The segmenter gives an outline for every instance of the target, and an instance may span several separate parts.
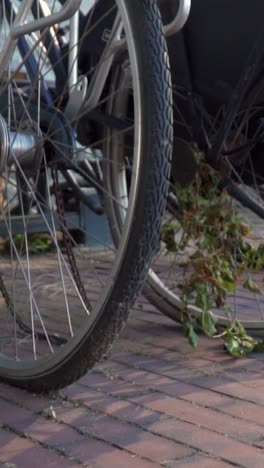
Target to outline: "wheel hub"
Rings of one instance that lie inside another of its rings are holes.
[[[20,131],[15,131],[9,130],[6,121],[0,113],[0,173],[2,173],[5,169],[13,164],[18,164],[24,169],[35,167],[36,157],[42,147],[42,137],[32,130],[27,129]]]

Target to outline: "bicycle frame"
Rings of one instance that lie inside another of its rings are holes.
[[[3,72],[8,62],[10,55],[14,50],[20,37],[38,30],[42,30],[50,27],[60,22],[70,19],[76,12],[80,6],[81,0],[68,0],[66,4],[62,8],[60,12],[51,14],[47,16],[28,23],[24,23],[27,15],[31,9],[34,0],[22,0],[21,4],[15,16],[13,25],[11,27],[3,49],[0,55],[0,74]],[[4,3],[9,4],[9,1]]]
[[[57,86],[59,92],[64,88],[67,79],[69,92],[71,95],[75,89],[78,82],[78,64],[77,60],[78,52],[79,26],[79,18],[80,14],[79,9],[82,0],[59,0],[62,5],[61,11],[55,13],[51,13],[45,0],[22,0],[17,12],[15,12],[11,0],[3,0],[5,10],[7,13],[10,25],[10,30],[5,42],[4,47],[0,54],[0,76],[6,68],[11,53],[18,47],[29,75],[31,79],[37,75],[37,63],[29,48],[25,35],[38,31],[45,32],[45,36],[43,42],[46,48],[49,59],[55,73]],[[124,42],[121,39],[121,33],[122,27],[120,19],[116,18],[110,38],[104,54],[104,58],[99,65],[96,73],[89,87],[89,94],[86,101],[85,107],[87,112],[97,105],[115,54],[118,49],[124,46]],[[58,44],[56,44],[56,35],[51,28],[55,25],[66,20],[70,20],[70,36],[69,51],[68,74],[62,65],[61,56],[61,50]],[[191,6],[191,0],[179,0],[179,6],[177,14],[172,22],[165,26],[165,32],[167,36],[174,34],[183,27],[189,15]],[[52,100],[49,92],[43,81],[41,83],[41,92],[42,98],[50,107],[52,104]],[[35,20],[25,23],[25,20],[31,9]],[[43,38],[41,34],[38,43]],[[13,23],[11,26],[11,18],[13,18]]]
[[[10,29],[3,48],[0,54],[0,74],[2,74],[6,68],[10,56],[17,46],[23,59],[20,67],[24,64],[31,79],[37,76],[38,70],[36,59],[33,55],[26,39],[25,35],[33,32],[39,30],[47,32],[47,29],[61,21],[64,21],[72,17],[79,8],[81,0],[68,0],[59,13],[51,13],[45,16],[43,6],[45,2],[42,0],[23,0],[18,10],[15,10],[10,0],[3,0],[4,6],[8,21],[10,25]],[[54,43],[54,34],[49,33],[49,37],[46,43],[49,58],[54,68],[56,79],[65,81],[67,76],[61,64],[59,47]],[[49,91],[45,85],[43,80],[41,80],[41,96],[48,106],[52,106],[52,100]],[[25,19],[31,9],[34,17],[39,11],[42,17],[25,24]],[[41,42],[42,34],[40,37],[35,47]],[[76,60],[72,67],[77,67]],[[47,6],[46,11],[50,11]],[[11,25],[11,19],[13,19],[13,23]]]
[[[165,25],[164,30],[166,36],[168,37],[173,35],[181,30],[185,24],[189,16],[191,7],[191,0],[179,0],[178,12],[174,19],[173,19],[171,23]]]
[[[36,61],[32,53],[25,36],[36,31],[41,31],[40,35],[34,47],[37,47],[42,41],[47,51],[47,55],[55,74],[58,94],[67,87],[70,96],[76,89],[80,79],[82,82],[82,77],[78,78],[78,50],[79,28],[79,7],[82,0],[60,0],[62,7],[59,13],[51,13],[45,0],[23,0],[17,12],[15,12],[11,0],[3,0],[5,9],[10,26],[10,30],[5,42],[4,48],[0,54],[0,75],[5,69],[11,54],[17,46],[23,59],[20,66],[25,65],[30,78],[34,80],[38,73],[38,69]],[[122,26],[121,19],[117,17],[114,25],[104,53],[104,60],[101,60],[93,77],[89,86],[88,95],[83,97],[86,101],[85,112],[97,106],[115,55],[118,49],[124,46],[124,41],[121,40],[121,36]],[[62,52],[60,47],[56,40],[56,34],[52,27],[57,24],[70,18],[70,36],[69,51],[68,70],[65,69],[62,59]],[[45,85],[44,81],[40,77],[41,85],[41,96],[43,101],[49,106],[53,105],[51,96],[49,91]],[[26,17],[30,10],[36,19],[28,23],[24,23]],[[70,110],[68,114],[73,114]],[[13,21],[11,26],[11,17]],[[76,102],[76,95],[74,99]],[[68,108],[71,107],[69,103]]]
[[[55,13],[51,12],[46,0],[22,0],[16,12],[11,0],[3,0],[4,8],[10,28],[9,33],[5,41],[4,47],[0,54],[0,75],[6,68],[10,55],[17,47],[23,60],[20,66],[25,65],[30,80],[34,83],[37,75],[39,77],[41,101],[51,108],[54,106],[51,92],[45,81],[39,74],[37,59],[32,51],[39,45],[44,46],[48,58],[55,75],[57,95],[62,95],[67,90],[69,98],[63,113],[70,122],[74,122],[75,116],[79,113],[81,106],[83,115],[88,113],[97,107],[99,102],[116,53],[126,47],[126,43],[122,38],[123,25],[119,16],[115,18],[106,46],[99,63],[91,78],[88,86],[87,77],[78,76],[78,57],[79,21],[82,13],[78,10],[82,0],[58,0],[62,6],[60,11]],[[165,34],[172,35],[184,25],[190,12],[191,0],[179,0],[179,6],[177,14],[172,22],[165,26]],[[68,71],[63,60],[63,51],[58,37],[56,25],[65,20],[70,20],[70,36],[68,55]],[[96,190],[100,192],[100,182],[96,183],[97,178],[93,168],[89,166],[84,169]],[[40,30],[33,47],[29,44],[27,35]],[[27,23],[25,21],[31,11],[34,20]]]

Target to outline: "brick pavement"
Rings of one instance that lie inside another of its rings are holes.
[[[177,326],[168,319],[158,314],[143,300],[134,308],[124,332],[113,348],[107,360],[100,362],[93,371],[74,384],[56,393],[44,396],[36,395],[0,383],[0,467],[73,467],[149,468],[161,466],[168,467],[222,468],[235,466],[253,468],[264,468],[264,355],[256,355],[246,359],[234,360],[225,353],[220,343],[201,336],[198,349],[194,351],[182,336]]]

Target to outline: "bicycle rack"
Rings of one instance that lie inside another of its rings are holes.
[[[182,29],[186,22],[189,16],[191,7],[191,0],[179,0],[179,6],[177,14],[173,21],[165,26],[164,29],[165,35],[168,37],[178,32]]]
[[[0,74],[3,72],[8,62],[10,56],[16,46],[17,40],[22,36],[38,30],[42,30],[69,19],[78,11],[82,0],[67,0],[67,1],[60,11],[39,19],[32,21],[28,23],[24,23],[26,17],[32,5],[33,0],[22,0],[21,4],[16,15],[14,23],[10,29],[8,36],[5,41],[5,45],[0,55]]]

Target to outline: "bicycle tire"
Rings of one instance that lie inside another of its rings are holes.
[[[82,321],[75,335],[46,355],[47,350],[43,351],[43,355],[36,359],[30,349],[30,357],[24,360],[15,354],[10,360],[11,346],[7,346],[7,357],[2,349],[0,356],[0,378],[4,381],[37,392],[53,390],[70,384],[78,379],[104,355],[117,337],[124,325],[131,306],[142,287],[153,255],[157,247],[159,236],[161,220],[168,188],[172,140],[172,102],[168,56],[157,4],[155,0],[117,0],[115,4],[122,20],[124,31],[127,37],[128,57],[131,61],[133,88],[136,107],[136,121],[140,134],[136,164],[133,174],[133,188],[128,206],[126,221],[120,242],[116,251],[111,272],[93,311],[93,316]],[[33,329],[22,330],[21,322],[24,312],[24,307],[23,311],[11,316],[15,328],[26,333],[27,339],[35,337]],[[26,107],[34,118],[34,105]],[[61,224],[62,231],[67,228],[66,221],[62,220]],[[14,347],[23,347],[15,337]],[[42,351],[41,339],[34,344]],[[56,344],[56,328],[54,333],[50,335]],[[54,177],[54,184],[58,183],[58,173]],[[16,251],[11,239],[13,255]],[[24,233],[25,243],[28,235]],[[33,293],[30,289],[30,301]],[[47,315],[53,311],[47,310]],[[56,313],[55,306],[53,318]]]

